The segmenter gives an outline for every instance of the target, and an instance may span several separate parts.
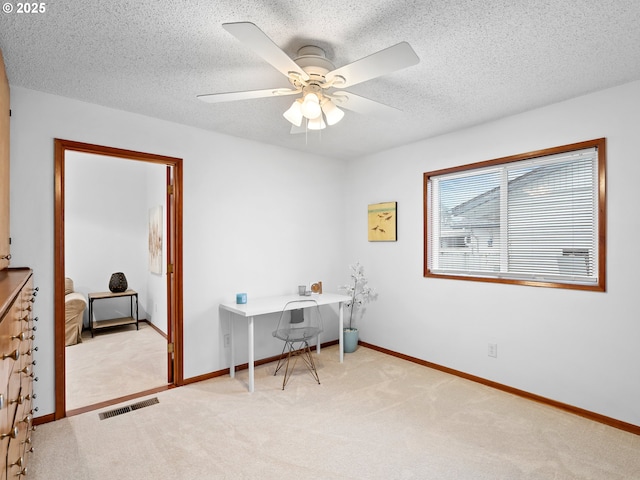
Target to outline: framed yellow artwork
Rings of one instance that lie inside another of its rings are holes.
[[[397,241],[397,236],[396,232],[397,224],[397,202],[385,202],[387,203],[370,204],[368,207],[368,241]]]

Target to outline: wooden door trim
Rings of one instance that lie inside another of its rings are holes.
[[[183,279],[182,248],[183,216],[182,159],[178,158],[60,139],[54,139],[54,181],[55,185],[54,240],[54,297],[55,337],[54,342],[55,352],[54,356],[55,366],[55,405],[54,420],[66,417],[65,328],[64,292],[65,266],[64,182],[65,174],[65,152],[70,151],[107,156],[171,166],[174,172],[174,238],[175,260],[173,268],[175,309],[172,328],[174,339],[174,367],[173,386],[184,385],[183,358]]]
[[[171,232],[173,232],[173,202],[174,196],[173,177],[174,169],[170,166],[166,166],[166,178],[165,183],[167,188],[165,194],[165,203],[166,207],[165,216],[165,223],[167,232],[165,246],[166,250],[167,272],[167,279],[166,283],[167,295],[167,312],[172,312],[169,318],[175,318],[174,308],[175,302],[171,293],[174,287],[173,266],[175,259],[173,248],[174,241]],[[173,383],[175,378],[175,352],[169,347],[167,354],[168,383]],[[175,340],[173,333],[173,322],[168,322],[167,327],[167,334],[168,340],[172,345]]]

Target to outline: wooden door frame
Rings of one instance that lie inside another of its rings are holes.
[[[54,139],[54,171],[55,193],[54,236],[54,297],[55,337],[54,341],[55,353],[55,405],[54,420],[66,417],[66,402],[65,337],[65,307],[64,303],[65,277],[65,234],[64,209],[65,153],[71,151],[152,163],[173,167],[173,208],[172,215],[174,222],[173,236],[168,230],[174,255],[173,274],[168,270],[167,276],[172,275],[168,280],[168,321],[172,323],[168,329],[173,336],[167,340],[173,344],[173,386],[184,385],[183,356],[183,260],[182,243],[183,221],[183,185],[182,159],[61,139]]]

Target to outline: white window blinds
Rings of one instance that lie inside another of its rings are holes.
[[[592,147],[484,167],[430,176],[427,183],[427,234],[428,268],[432,273],[459,276],[490,277],[519,280],[589,285],[598,284],[598,204],[598,148]]]

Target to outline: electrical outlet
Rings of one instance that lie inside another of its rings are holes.
[[[497,344],[493,343],[489,343],[488,346],[488,356],[495,358],[497,358]]]
[[[230,346],[230,334],[225,334],[224,337],[224,347],[227,348]]]

